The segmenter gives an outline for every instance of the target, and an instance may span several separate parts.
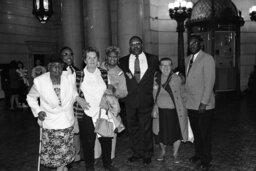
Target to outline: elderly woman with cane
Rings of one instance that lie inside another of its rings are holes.
[[[75,151],[73,143],[73,135],[74,137],[73,128],[74,123],[73,102],[78,101],[82,106],[84,101],[80,98],[78,96],[75,85],[75,79],[71,73],[70,75],[67,71],[62,71],[63,67],[63,62],[59,59],[55,59],[48,64],[48,68],[49,72],[45,73],[34,79],[34,83],[27,96],[27,101],[31,109],[34,116],[38,118],[39,123],[42,128],[42,135],[41,133],[42,139],[40,141],[40,163],[47,167],[53,168],[57,168],[57,171],[66,171],[68,170],[66,166],[67,164],[71,163],[74,158]],[[39,105],[38,99],[40,99],[40,103]]]

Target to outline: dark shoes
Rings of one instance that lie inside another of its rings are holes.
[[[142,158],[139,156],[132,156],[128,158],[127,161],[128,162],[132,163],[133,162],[137,161]]]
[[[143,164],[148,165],[151,163],[151,158],[143,158]]]
[[[139,160],[143,157],[139,156],[132,156],[128,158],[127,162],[130,162],[131,163]],[[151,158],[143,158],[143,164],[149,165],[151,162]]]
[[[196,156],[194,156],[190,158],[189,157],[189,161],[193,163],[194,163],[200,160],[200,158]]]
[[[113,165],[112,165],[108,167],[105,167],[105,171],[119,171],[119,168],[118,168]]]
[[[211,168],[211,164],[209,163],[201,163],[200,168],[202,171],[207,171]]]

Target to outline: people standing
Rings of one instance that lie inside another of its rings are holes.
[[[5,104],[8,109],[9,109],[10,105],[10,96],[11,90],[10,85],[9,70],[9,66],[7,66],[2,70],[1,71],[1,86],[4,92],[5,100]]]
[[[191,35],[189,42],[189,50],[191,53],[187,62],[186,73],[186,82],[185,86],[186,94],[186,106],[191,124],[191,126],[194,136],[194,142],[195,152],[194,156],[189,159],[192,163],[198,162],[200,166],[203,170],[208,170],[212,159],[211,150],[211,126],[213,111],[214,113],[215,103],[214,87],[215,81],[215,62],[212,56],[202,51],[201,46],[202,40],[200,36],[196,35]]]
[[[64,64],[64,70],[68,71],[68,73],[72,75],[74,79],[74,85],[76,84],[75,81],[76,75],[76,71],[80,70],[78,68],[74,66],[73,50],[70,47],[66,46],[61,48],[60,53],[61,58]],[[78,117],[75,117],[74,130],[74,144],[76,153],[75,156],[74,162],[79,162],[81,160],[80,149],[80,145],[79,128],[77,118]]]
[[[101,118],[110,119],[111,122],[114,122],[110,116],[104,108],[103,110],[100,106],[101,100],[104,94],[107,90],[108,80],[107,71],[100,68],[98,68],[99,64],[99,53],[97,49],[90,47],[83,51],[84,62],[87,63],[85,67],[81,72],[77,72],[76,82],[77,84],[79,96],[87,101],[87,104],[82,106],[75,103],[75,113],[78,119],[80,133],[80,137],[82,145],[86,169],[90,171],[95,170],[94,165],[95,160],[94,151],[96,135],[95,131],[95,127],[96,121],[99,116],[99,113],[101,113]],[[112,165],[111,154],[111,149],[112,137],[104,137],[97,134],[97,136],[101,145],[102,153],[102,158],[104,169],[108,171],[117,170],[117,168]]]
[[[182,97],[182,85],[183,81],[181,77],[175,73],[173,73],[172,62],[171,58],[161,58],[159,67],[161,72],[156,74],[156,77],[154,87],[154,95],[156,103],[158,107],[159,113],[158,120],[159,118],[159,128],[158,139],[160,144],[161,152],[157,160],[161,161],[165,160],[166,152],[166,145],[173,145],[173,159],[174,163],[179,163],[180,159],[178,156],[178,151],[180,146],[181,140],[186,141],[188,140],[188,120],[187,111],[184,103]]]
[[[76,89],[74,85],[72,76],[67,72],[63,71],[63,62],[59,59],[53,59],[48,65],[48,72],[39,76],[34,79],[34,83],[27,96],[27,101],[31,109],[34,116],[39,118],[39,123],[42,127],[42,146],[40,155],[41,159],[40,163],[48,167],[57,168],[57,171],[66,171],[68,170],[66,166],[74,160],[75,150],[73,144],[74,115],[73,108],[73,104],[75,100],[83,101],[78,96]],[[41,100],[39,105],[38,97]]]
[[[28,107],[26,103],[26,96],[28,92],[29,85],[28,76],[28,70],[24,68],[24,63],[20,61],[17,62],[17,67],[16,72],[18,73],[19,77],[20,84],[19,97],[20,106],[23,108],[27,108]]]
[[[115,97],[119,99],[123,98],[128,94],[126,84],[125,76],[123,72],[118,66],[120,55],[120,51],[118,47],[114,46],[108,46],[110,47],[106,48],[106,57],[105,62],[103,62],[100,67],[106,70],[107,70],[108,74],[109,81],[108,84],[108,88],[112,89],[113,92]],[[116,139],[117,135],[116,133],[112,140],[112,144],[111,159],[115,158]],[[120,116],[119,117],[121,120]]]
[[[11,61],[10,64],[9,74],[10,90],[11,88],[10,95],[10,110],[14,110],[16,108],[14,107],[19,108],[22,106],[19,103],[19,94],[21,85],[20,83],[22,82],[20,82],[18,73],[16,72],[17,66],[17,62],[15,61]]]
[[[153,152],[153,144],[152,121],[151,115],[153,104],[153,89],[154,75],[158,67],[158,57],[147,53],[143,52],[143,43],[141,38],[137,36],[132,36],[129,41],[130,50],[130,54],[120,59],[120,67],[125,74],[128,93],[125,99],[126,114],[127,119],[127,123],[131,144],[131,148],[133,153],[131,157],[128,158],[128,162],[133,162],[138,160],[142,158],[144,164],[150,164]]]

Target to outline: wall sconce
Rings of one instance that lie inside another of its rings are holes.
[[[40,22],[40,23],[45,24],[49,19],[53,13],[52,2],[52,0],[33,0],[33,10],[32,12]]]

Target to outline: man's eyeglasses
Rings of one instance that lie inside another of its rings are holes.
[[[143,44],[140,42],[133,42],[135,43],[132,43],[129,45],[134,47],[135,46],[141,46]]]

